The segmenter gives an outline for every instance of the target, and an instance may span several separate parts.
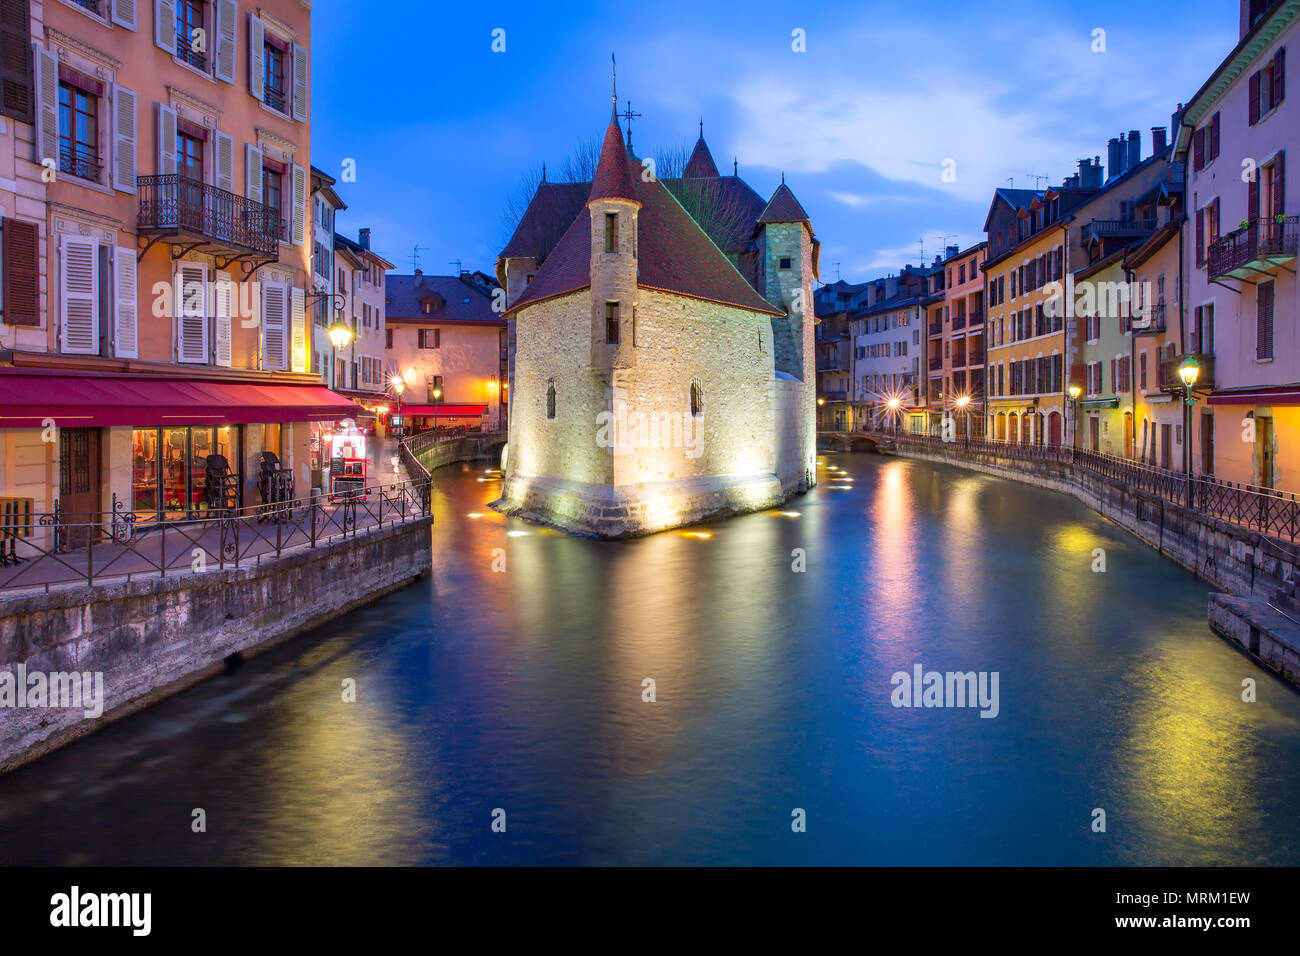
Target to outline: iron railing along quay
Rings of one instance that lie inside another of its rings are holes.
[[[0,539],[10,546],[0,550],[0,592],[39,592],[67,586],[84,586],[250,566],[296,551],[316,548],[373,530],[426,517],[430,514],[430,477],[420,468],[406,481],[373,484],[344,492],[283,499],[237,509],[211,509],[194,518],[143,520],[114,496],[111,512],[67,512],[56,501],[52,513],[26,514],[20,519],[6,516],[0,524]]]
[[[1300,496],[1280,490],[1230,482],[1206,475],[1189,475],[1125,458],[1067,446],[1036,445],[986,439],[946,442],[939,437],[906,433],[896,435],[889,431],[872,431],[880,436],[896,439],[901,446],[911,443],[957,459],[981,455],[1016,460],[1046,461],[1111,479],[1179,506],[1269,535],[1295,542],[1300,536]]]

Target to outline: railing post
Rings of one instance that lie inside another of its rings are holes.
[[[319,495],[314,493],[311,495],[310,514],[310,545],[311,549],[315,549],[317,540],[317,510],[319,506]]]
[[[95,514],[93,512],[88,516],[92,519],[88,526],[87,555],[87,582],[88,586],[93,586],[93,561],[94,541],[96,530],[96,525],[94,521]]]

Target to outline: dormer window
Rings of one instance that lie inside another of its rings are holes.
[[[618,217],[617,213],[605,213],[605,253],[616,253],[618,250]]]
[[[433,312],[432,302],[426,300],[422,304],[422,308],[423,314],[429,315]]]

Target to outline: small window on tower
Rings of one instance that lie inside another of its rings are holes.
[[[692,381],[690,388],[690,410],[692,417],[701,417],[703,413],[702,385],[697,381]]]
[[[607,344],[619,344],[619,302],[605,302],[605,331]]]
[[[556,390],[554,380],[549,380],[547,389],[546,400],[546,415],[547,419],[555,419],[556,415]]]
[[[607,213],[605,216],[605,253],[616,253],[618,250],[618,217],[617,213]]]
[[[787,270],[791,268],[791,258],[781,258],[779,261],[779,268],[783,270]]]

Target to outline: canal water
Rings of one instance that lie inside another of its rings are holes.
[[[499,483],[480,467],[453,466],[438,473],[433,576],[0,779],[0,864],[1300,864],[1300,695],[1214,636],[1206,625],[1207,586],[1070,498],[943,466],[867,455],[824,455],[817,490],[774,511],[627,542],[578,540],[490,512]],[[938,671],[998,675],[996,707],[895,707],[893,674]],[[1243,679],[1255,681],[1256,702],[1242,702]],[[342,700],[346,680],[355,681],[356,702]],[[195,809],[204,811],[206,832],[194,832]]]

